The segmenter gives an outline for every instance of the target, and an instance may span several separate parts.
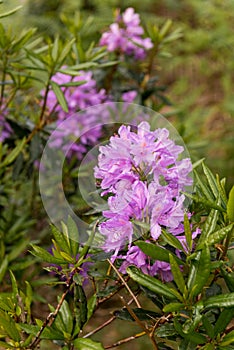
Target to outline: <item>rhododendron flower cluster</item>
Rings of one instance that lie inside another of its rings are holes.
[[[113,251],[112,261],[118,256],[119,252],[128,242],[128,252],[125,260],[130,263],[134,260],[136,265],[152,274],[157,273],[159,268],[158,261],[154,266],[150,266],[145,255],[132,245],[133,240],[137,238],[136,227],[138,221],[148,226],[147,239],[156,240],[161,236],[162,227],[178,237],[183,231],[184,207],[185,196],[180,192],[185,190],[187,186],[191,186],[192,182],[190,175],[192,166],[189,158],[178,160],[179,156],[184,150],[183,146],[176,145],[174,141],[169,138],[169,131],[164,128],[151,131],[148,122],[141,122],[138,126],[136,132],[132,131],[130,126],[121,125],[117,135],[111,137],[108,145],[99,147],[98,165],[95,169],[95,177],[99,180],[103,195],[108,195],[108,210],[104,211],[103,216],[107,219],[99,225],[100,232],[105,238],[103,249],[108,252]]]
[[[143,38],[144,30],[140,24],[140,19],[139,14],[135,13],[133,8],[127,8],[123,14],[117,16],[115,23],[111,24],[109,31],[103,33],[100,41],[100,45],[107,46],[107,50],[111,52],[116,51],[124,54],[128,56],[132,56],[136,59],[141,59],[145,58],[146,54],[146,50],[151,49],[153,46],[152,42],[150,38]]]

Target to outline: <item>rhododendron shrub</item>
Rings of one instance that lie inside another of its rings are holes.
[[[161,25],[157,17],[145,23],[133,7],[116,9],[114,21],[95,33],[96,42],[91,43],[87,37],[92,20],[80,14],[62,13],[59,19],[64,26],[61,38],[57,35],[48,37],[47,33],[25,28],[28,21],[23,22],[24,31],[17,30],[15,18],[21,6],[0,12],[0,271],[0,349],[22,349],[101,350],[127,346],[133,341],[140,343],[143,336],[143,348],[158,350],[229,350],[234,349],[234,273],[233,269],[234,189],[206,166],[204,160],[194,159],[194,152],[190,156],[183,141],[170,125],[168,118],[183,131],[187,142],[189,134],[175,111],[171,120],[167,107],[170,103],[165,95],[165,86],[160,85],[160,70],[168,70],[168,46],[181,36],[181,31],[173,26],[170,20]],[[168,113],[160,119],[157,111]],[[46,7],[50,7],[53,1],[46,1]],[[107,336],[116,334],[117,340]]]

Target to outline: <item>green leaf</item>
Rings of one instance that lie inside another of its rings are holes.
[[[220,333],[224,332],[229,323],[233,320],[234,314],[234,308],[229,308],[227,309],[223,309],[218,318],[215,324],[214,331],[214,335],[216,336]]]
[[[60,232],[60,231],[56,226],[52,225],[51,226],[52,233],[54,237],[56,242],[57,242],[59,248],[69,254],[70,254],[70,248],[68,244],[67,240],[64,235],[64,233]]]
[[[19,294],[17,283],[16,279],[12,271],[11,270],[9,271],[10,273],[12,288],[12,292],[15,299],[16,299]]]
[[[60,105],[65,112],[68,113],[68,106],[66,100],[62,91],[59,85],[52,80],[51,79],[50,83],[53,90],[55,94]]]
[[[217,185],[216,180],[210,169],[203,163],[202,164],[203,170],[208,182],[211,189],[213,193],[215,198],[217,198],[219,194],[218,188]]]
[[[57,316],[55,321],[55,325],[58,330],[62,333],[70,336],[68,337],[70,338],[72,333],[73,327],[73,318],[68,302],[65,300],[64,300]]]
[[[11,349],[15,349],[15,346],[13,346],[10,344],[6,342],[0,341],[0,346],[4,347],[2,348]]]
[[[56,62],[59,57],[58,58],[59,54],[58,56],[59,50],[59,38],[57,35],[56,37],[53,44],[51,54],[53,61]]]
[[[87,310],[88,308],[87,317],[87,322],[90,319],[94,312],[97,304],[97,297],[94,293],[94,295],[92,295],[89,299],[87,303]]]
[[[174,280],[178,288],[181,293],[181,294],[186,293],[187,289],[185,283],[182,272],[181,271],[179,266],[174,258],[170,253],[169,256],[171,269],[171,273],[172,272]]]
[[[59,60],[61,66],[63,62],[67,57],[76,39],[74,38],[66,44],[63,48],[59,56]]]
[[[144,253],[153,259],[161,261],[169,262],[169,251],[166,249],[156,244],[151,243],[142,241],[140,241],[135,243],[135,245],[139,247],[142,251]],[[185,263],[177,257],[177,256],[172,253],[170,253],[179,264],[183,265]]]
[[[193,343],[198,344],[202,344],[206,343],[206,337],[205,337],[201,334],[194,332],[194,331],[188,334],[183,332],[183,330],[182,326],[179,322],[177,318],[174,318],[174,326],[179,335],[184,338],[192,342]],[[189,347],[188,349],[190,349]]]
[[[233,308],[234,306],[234,293],[228,293],[230,294],[225,294],[214,296],[211,297],[204,301],[203,302],[204,307],[207,308],[212,308],[216,307],[220,308],[224,307],[225,308]]]
[[[57,340],[64,340],[64,335],[60,332],[59,331],[54,329],[51,327],[46,327],[43,331],[40,337],[40,339]],[[24,330],[27,334],[31,334],[35,336],[36,336],[41,327],[37,325],[23,324],[19,324],[20,328]],[[40,323],[39,321],[38,323]]]
[[[148,320],[152,320],[157,318],[161,316],[159,313],[148,310],[141,308],[133,308],[132,310],[139,320],[143,321]],[[115,316],[119,319],[125,320],[128,321],[135,321],[134,319],[128,311],[128,310],[124,308],[125,309],[114,311],[114,316]]]
[[[210,274],[210,252],[209,248],[207,244],[204,244],[204,246],[202,250],[197,252],[195,259],[192,261],[189,273],[187,285],[190,293],[190,297],[194,297],[198,295],[200,293],[207,282],[208,278]]]
[[[202,320],[202,322],[208,336],[212,339],[213,339],[215,335],[214,331],[214,327],[213,326],[209,320],[207,316],[203,315]]]
[[[177,333],[175,329],[173,324],[164,324],[162,325],[161,325],[157,328],[155,334],[156,332],[156,336],[162,338],[166,337],[170,337],[176,335]],[[178,343],[176,348],[177,350],[178,348]]]
[[[215,199],[212,193],[206,184],[202,181],[200,176],[197,172],[197,171],[194,170],[194,174],[195,174],[196,181],[199,187],[206,198],[208,200],[212,202]]]
[[[225,335],[225,336],[219,344],[221,346],[226,346],[231,344],[234,343],[234,330],[232,330],[232,331]]]
[[[234,186],[233,186],[229,193],[229,196],[227,206],[227,213],[228,217],[231,222],[234,222]]]
[[[9,261],[8,260],[8,256],[6,255],[2,261],[0,267],[0,283],[4,277],[7,270]]]
[[[215,245],[213,244],[219,243],[223,240],[232,229],[233,227],[233,223],[213,233],[209,236],[205,242],[201,242],[201,243],[197,245],[196,250],[198,250],[200,249],[206,244],[210,246],[211,245]]]
[[[0,165],[0,169],[2,167],[4,167],[8,165],[14,161],[22,150],[26,143],[26,139],[25,138],[21,140],[21,141],[11,152],[4,160]]]
[[[85,324],[86,323],[88,318],[88,314],[87,301],[85,293],[81,285],[75,284],[74,289],[74,305],[76,321],[80,329],[82,329]]]
[[[143,274],[140,270],[133,266],[131,266],[127,268],[127,272],[132,279],[141,285],[156,293],[157,294],[161,295],[170,299],[175,299],[175,295],[171,289],[163,283],[155,278],[148,275]]]
[[[71,252],[74,257],[76,257],[78,253],[79,249],[79,234],[77,225],[73,219],[69,216],[68,215],[67,225],[68,233],[70,242]]]
[[[185,212],[184,217],[184,227],[186,240],[187,246],[189,251],[191,251],[193,242],[192,237],[192,231],[191,233],[190,223],[187,215]]]
[[[223,268],[221,268],[221,273],[224,278],[225,282],[227,285],[227,286],[231,292],[234,292],[234,272],[228,273],[230,272],[228,272]]]
[[[19,342],[21,339],[20,334],[16,326],[16,324],[15,322],[6,312],[0,311],[0,325],[8,335],[10,338],[16,342]]]
[[[200,203],[210,208],[213,208],[218,210],[222,212],[225,212],[225,209],[221,207],[222,206],[216,204],[216,203],[206,199],[197,195],[192,194],[181,191],[185,196],[193,200],[197,203]]]
[[[176,237],[169,233],[164,230],[163,230],[161,235],[162,235],[165,241],[170,245],[175,248],[181,250],[179,251],[184,251],[184,249],[181,243]]]
[[[80,86],[86,83],[88,81],[83,80],[81,81],[71,81],[67,83],[60,84],[59,86],[62,87],[75,87]]]
[[[0,18],[8,17],[9,16],[20,10],[23,6],[21,5],[19,6],[18,6],[12,10],[9,11],[4,13],[0,14]]]
[[[74,341],[74,344],[77,349],[78,350],[104,350],[104,348],[101,343],[90,340],[92,339],[79,338]]]
[[[199,238],[198,245],[197,244],[198,248],[204,241],[207,241],[207,239],[214,231],[216,227],[218,218],[219,216],[219,211],[214,209],[212,209],[209,214],[206,220],[200,236]]]
[[[67,262],[61,259],[55,257],[48,252],[44,249],[40,247],[33,244],[31,244],[33,251],[30,251],[31,254],[41,259],[46,262],[56,264],[66,264]]]
[[[176,303],[170,303],[166,305],[163,307],[163,311],[166,313],[176,312],[177,311],[184,310],[185,306],[183,303],[178,303],[174,302]]]

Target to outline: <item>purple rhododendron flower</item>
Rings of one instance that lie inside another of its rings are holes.
[[[74,77],[70,76],[70,75],[58,72],[53,76],[52,81],[56,82],[60,86],[68,105],[68,113],[64,112],[61,107],[57,102],[57,98],[55,94],[52,90],[49,91],[47,101],[47,107],[50,112],[53,111],[57,114],[59,120],[64,120],[70,115],[84,109],[94,105],[99,104],[106,100],[106,93],[104,89],[98,90],[96,85],[96,81],[93,79],[91,71],[81,71]],[[72,82],[80,82],[81,85],[75,86],[70,86],[66,87],[61,85]],[[44,95],[44,92],[41,93]]]
[[[174,141],[170,139],[168,130],[162,128],[151,132],[149,122],[142,122],[138,125],[136,133],[132,131],[130,126],[123,125],[119,128],[118,135],[112,136],[108,145],[99,147],[98,165],[94,169],[95,177],[101,181],[100,186],[102,190],[102,195],[108,195],[108,209],[102,213],[107,220],[99,225],[100,233],[105,236],[105,242],[102,248],[107,252],[114,251],[113,260],[118,256],[118,252],[128,244],[128,250],[122,270],[135,259],[135,265],[145,270],[148,265],[148,273],[164,276],[164,280],[170,280],[170,272],[166,263],[158,263],[154,266],[150,266],[146,256],[143,264],[143,256],[138,249],[130,244],[137,238],[134,229],[134,222],[141,222],[149,226],[148,239],[157,240],[161,233],[162,227],[183,240],[184,236],[180,236],[184,218],[184,204],[185,198],[181,191],[185,191],[187,186],[191,186],[192,182],[190,175],[192,165],[189,159],[177,160],[184,150],[182,146],[176,145]]]
[[[111,52],[116,51],[127,55],[132,56],[136,59],[141,59],[145,58],[146,54],[146,50],[151,49],[153,46],[152,42],[150,38],[143,38],[144,31],[140,24],[140,19],[139,14],[135,13],[133,8],[127,8],[123,14],[117,16],[115,23],[111,24],[107,32],[103,33],[100,41],[100,45],[107,46],[107,50]]]
[[[2,115],[0,115],[0,142],[2,142],[6,139],[9,138],[12,132],[12,130],[9,124],[6,120],[4,116]]]
[[[58,103],[57,98],[53,90],[49,91],[47,99],[47,109],[57,117],[55,124],[56,129],[53,134],[52,141],[50,145],[55,148],[62,148],[67,154],[68,157],[75,153],[78,159],[82,158],[82,154],[86,152],[89,145],[93,145],[101,137],[101,126],[94,127],[99,116],[98,110],[96,115],[94,109],[90,110],[88,107],[100,104],[107,100],[105,89],[98,90],[95,79],[94,81],[91,71],[80,71],[75,77],[59,72],[53,76],[52,80],[58,84],[62,90],[68,106],[68,113],[65,112]],[[63,86],[63,85],[71,82],[77,82],[81,84],[77,86]],[[61,123],[68,119],[71,115],[72,116],[66,124]],[[80,111],[86,109],[87,107],[87,111],[80,113]],[[75,143],[77,139],[79,139],[79,143]],[[43,91],[42,96],[46,93]]]

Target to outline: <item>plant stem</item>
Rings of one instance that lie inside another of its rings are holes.
[[[128,291],[134,300],[138,308],[141,308],[141,306],[139,302],[136,297],[132,291],[129,287],[128,285],[117,269],[108,258],[107,260],[117,274]]]
[[[129,337],[123,339],[111,345],[108,345],[103,348],[105,349],[109,349],[119,346],[128,342],[136,339],[145,335],[146,335],[146,332],[144,331],[142,332]]]

